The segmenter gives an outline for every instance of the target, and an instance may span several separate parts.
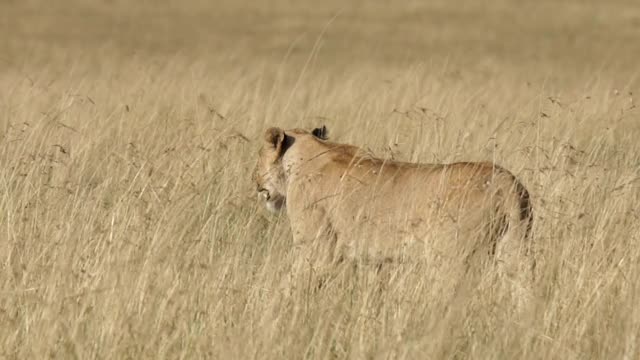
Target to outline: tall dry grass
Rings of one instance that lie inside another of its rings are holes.
[[[137,5],[76,0],[46,8],[38,1],[0,4],[2,27],[0,65],[0,352],[2,358],[506,358],[637,358],[640,353],[639,267],[640,123],[633,93],[637,88],[634,44],[620,45],[637,33],[633,20],[640,12],[632,5],[619,4],[620,12],[605,11],[596,3],[554,5],[495,1],[483,7],[466,2],[407,3],[393,7],[359,3],[322,5],[315,11],[283,0],[267,5],[198,2]],[[278,286],[293,264],[287,218],[270,215],[258,205],[250,177],[261,133],[267,126],[310,127],[326,123],[334,140],[368,147],[381,156],[413,161],[494,160],[515,172],[532,193],[535,215],[533,237],[538,249],[538,270],[533,299],[521,315],[514,315],[502,293],[490,288],[453,301],[437,292],[440,284],[455,280],[434,268],[405,264],[390,265],[381,274],[369,268],[336,268],[333,281],[318,291],[312,278],[295,278],[295,291],[283,294]]]

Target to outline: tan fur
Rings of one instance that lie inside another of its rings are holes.
[[[295,244],[313,249],[314,254],[335,260],[345,257],[378,261],[399,261],[411,259],[429,259],[436,264],[455,259],[464,264],[498,262],[509,276],[530,271],[534,264],[527,237],[531,224],[531,209],[528,192],[510,172],[492,163],[417,164],[379,159],[354,146],[328,142],[300,129],[286,130],[271,128],[265,134],[265,140],[254,175],[258,190],[267,201],[267,206],[272,210],[286,209],[292,230]]]

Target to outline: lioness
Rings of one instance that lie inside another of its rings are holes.
[[[476,257],[482,262],[497,262],[505,274],[512,276],[533,270],[534,263],[530,251],[529,233],[532,225],[532,208],[527,190],[510,172],[490,162],[466,162],[447,164],[418,164],[380,159],[355,146],[327,141],[326,128],[322,127],[309,132],[301,129],[285,130],[273,127],[266,130],[254,176],[258,194],[265,202],[268,209],[275,212],[286,209],[294,239],[294,244],[312,248],[314,255],[327,256],[331,259],[353,258],[386,260],[420,258],[426,256],[432,260],[457,259],[466,264]]]

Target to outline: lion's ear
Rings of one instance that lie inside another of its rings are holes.
[[[277,153],[277,158],[281,157],[295,141],[293,137],[286,135],[283,129],[275,127],[271,127],[265,131],[264,139],[267,146],[268,146],[275,150],[276,155]]]
[[[276,149],[281,148],[285,136],[283,130],[279,128],[275,127],[271,127],[265,131],[264,138],[265,142],[269,145]]]
[[[316,128],[311,131],[312,135],[322,140],[327,140],[328,138],[328,129],[324,125],[320,128]]]

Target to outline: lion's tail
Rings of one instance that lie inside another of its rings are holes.
[[[510,255],[519,254],[524,256],[517,256],[520,260],[527,262],[533,276],[536,266],[532,233],[533,223],[534,219],[533,208],[530,195],[527,189],[518,180],[513,177],[514,186],[511,198],[507,202],[507,223],[503,238],[500,240],[505,248],[507,248]]]
[[[533,211],[530,197],[529,193],[525,187],[518,181],[516,183],[516,193],[518,201],[519,207],[519,219],[521,223],[524,223],[525,229],[524,240],[531,243],[531,233],[533,225]]]

